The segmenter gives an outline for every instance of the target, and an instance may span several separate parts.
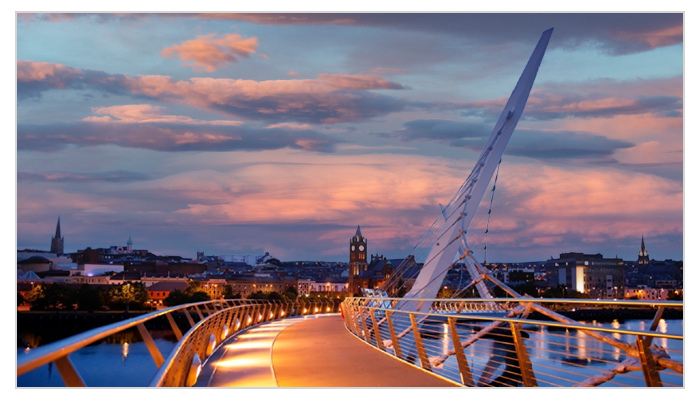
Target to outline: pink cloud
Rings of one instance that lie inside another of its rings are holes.
[[[366,97],[376,99],[378,95],[367,93],[368,90],[393,90],[404,89],[402,85],[373,75],[321,74],[315,79],[304,79],[260,81],[207,78],[193,78],[186,81],[177,81],[165,76],[140,76],[126,79],[125,86],[134,94],[142,94],[177,103],[187,104],[206,109],[215,109],[238,114],[245,114],[265,119],[271,116],[288,114],[296,118],[300,118],[327,123],[354,121],[373,115],[382,114],[402,106],[391,100],[373,103],[373,108],[362,107],[361,100]]]
[[[94,108],[92,109],[93,113],[106,115],[102,116],[85,117],[82,121],[91,122],[136,123],[171,123],[193,125],[217,125],[238,126],[242,125],[242,121],[226,120],[214,120],[210,121],[193,119],[189,117],[185,116],[163,115],[164,108],[147,104],[136,104]]]
[[[217,38],[215,34],[210,34],[206,35],[201,35],[192,40],[185,41],[178,45],[166,48],[162,50],[161,55],[168,58],[173,58],[177,57],[181,60],[186,62],[185,65],[191,67],[196,70],[204,70],[208,72],[213,72],[227,64],[236,63],[239,58],[248,58],[251,54],[255,54],[258,46],[258,41],[256,37],[248,38],[244,38],[237,34],[226,34]]]
[[[297,130],[311,129],[313,127],[309,124],[289,123],[277,123],[279,124],[274,124],[267,126],[268,129],[272,129],[279,128]]]
[[[66,67],[60,64],[55,64],[43,62],[25,61],[17,60],[17,82],[47,82],[52,83],[58,88],[64,88],[68,86],[67,81],[72,78],[77,78],[83,75],[83,71],[76,69]]]
[[[681,23],[680,25],[657,29],[658,30],[638,32],[625,31],[613,33],[613,37],[635,43],[643,43],[653,48],[668,46],[677,44],[683,42],[683,26]]]
[[[505,188],[506,195],[511,201],[512,213],[528,219],[532,225],[528,230],[533,236],[572,233],[588,237],[604,234],[619,237],[639,235],[651,229],[658,233],[670,233],[682,231],[683,197],[682,183],[640,173],[629,173],[606,169],[596,170],[569,170],[550,167],[520,166],[516,168],[509,168],[501,186]]]

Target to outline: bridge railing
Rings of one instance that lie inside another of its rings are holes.
[[[65,385],[71,387],[82,387],[87,385],[70,359],[71,354],[87,346],[101,341],[126,330],[136,328],[156,365],[157,371],[149,386],[190,386],[195,383],[202,364],[225,339],[238,332],[268,321],[295,316],[334,312],[338,312],[338,305],[331,300],[312,300],[301,298],[294,301],[240,300],[214,300],[171,307],[94,329],[33,349],[17,356],[17,376],[21,375],[50,363],[54,363]],[[161,318],[167,319],[169,325],[178,342],[168,356],[164,357],[156,345],[147,327],[148,323]],[[186,319],[185,330],[179,325],[174,317],[183,314]]]
[[[682,323],[683,303],[674,301],[645,301],[511,298],[505,299],[432,299],[414,300],[383,298],[348,298],[342,305],[346,326],[354,335],[388,354],[413,364],[431,373],[465,386],[526,386],[530,387],[585,386],[635,387],[646,386],[683,386],[683,348]],[[433,302],[429,313],[405,310],[420,310],[424,301]],[[675,332],[669,329],[679,326]]]

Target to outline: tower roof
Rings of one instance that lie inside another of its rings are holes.
[[[360,231],[360,227],[359,224],[357,228],[356,235],[354,236],[358,237],[362,237],[361,230]]]
[[[60,226],[60,217],[59,215],[56,229],[55,238],[59,238],[61,237]]]

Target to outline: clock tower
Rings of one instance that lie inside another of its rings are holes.
[[[349,262],[348,287],[351,294],[359,293],[359,287],[356,287],[355,280],[354,278],[359,276],[364,272],[366,272],[368,267],[367,260],[367,239],[363,237],[359,225],[358,225],[356,233],[350,240],[350,258]]]

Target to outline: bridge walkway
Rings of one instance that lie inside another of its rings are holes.
[[[342,317],[337,313],[276,321],[253,328],[230,339],[212,355],[202,369],[195,387],[453,387],[457,385],[389,356],[359,340],[346,330]]]

